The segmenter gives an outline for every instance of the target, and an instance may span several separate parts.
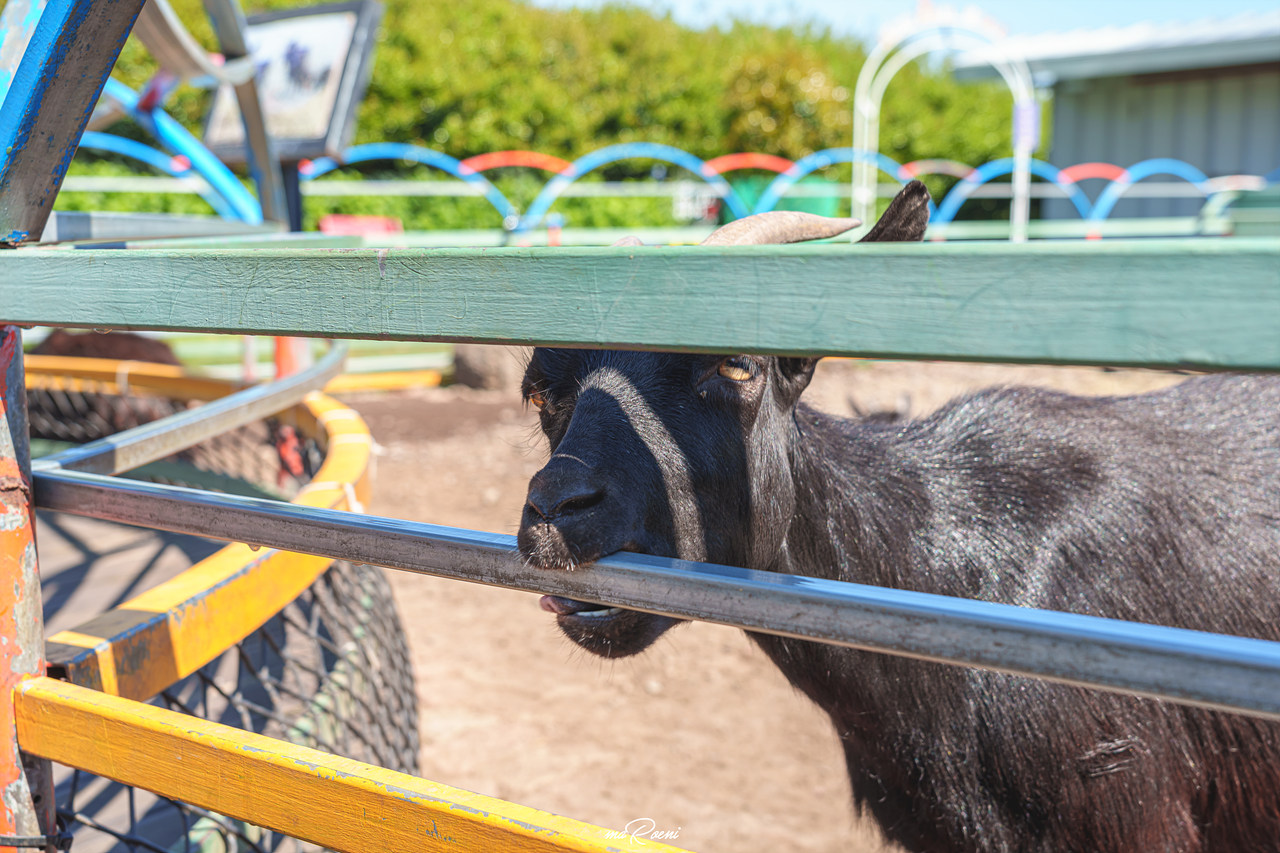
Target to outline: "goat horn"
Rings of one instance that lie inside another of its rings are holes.
[[[750,245],[792,243],[833,237],[859,226],[861,221],[854,218],[832,218],[793,211],[773,211],[753,215],[726,224],[717,229],[700,244],[704,246]]]

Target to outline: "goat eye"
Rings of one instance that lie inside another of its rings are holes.
[[[533,405],[540,410],[546,406],[547,400],[544,394],[540,391],[532,391],[528,396],[528,401]]]
[[[749,380],[755,376],[755,363],[746,357],[739,356],[726,359],[720,363],[717,369],[719,375],[732,380],[740,382]]]

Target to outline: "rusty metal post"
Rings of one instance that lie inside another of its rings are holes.
[[[37,565],[21,333],[16,326],[4,326],[0,328],[0,438],[0,851],[14,849],[4,843],[27,839],[29,848],[40,835],[49,840],[42,847],[53,852],[52,836],[56,833],[51,769],[47,761],[21,755],[17,741],[12,694],[18,683],[28,677],[44,674],[42,606]]]

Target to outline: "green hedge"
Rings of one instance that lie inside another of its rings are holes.
[[[465,3],[382,0],[387,10],[379,34],[372,81],[360,111],[356,142],[391,141],[425,145],[457,157],[520,147],[572,159],[606,145],[633,140],[674,145],[705,159],[739,151],[756,151],[797,159],[816,150],[849,145],[853,86],[866,54],[863,44],[813,26],[775,29],[750,23],[696,31],[634,7],[617,4],[591,10],[546,10],[510,0],[475,0]],[[1011,98],[1000,84],[957,85],[941,67],[915,65],[904,69],[889,87],[883,106],[880,149],[900,162],[939,156],[975,164],[1011,154]],[[484,227],[498,216],[482,199],[356,199],[309,199],[309,222],[328,211],[400,216],[410,228]],[[672,220],[668,200],[564,199],[555,206],[574,225],[666,225]],[[204,208],[203,201],[175,196],[107,199],[73,195],[58,205],[118,209],[119,204],[146,204],[146,210]],[[209,95],[185,86],[170,100],[170,112],[197,133]],[[122,53],[116,76],[136,88],[149,79],[155,64],[131,41]],[[527,173],[497,176],[496,183],[523,208],[548,175]],[[199,0],[171,0],[198,38],[212,48],[213,40]],[[598,176],[612,180],[648,177],[652,162],[627,160],[601,169]],[[118,163],[82,155],[76,168],[97,173]],[[350,169],[345,175],[389,176],[386,163]],[[121,120],[110,131],[141,138],[133,123]],[[848,168],[832,168],[822,177],[847,181]],[[934,194],[944,192],[951,179],[929,179]],[[272,0],[263,9],[300,5]],[[416,173],[395,169],[395,178]]]

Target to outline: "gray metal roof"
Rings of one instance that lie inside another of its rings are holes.
[[[954,75],[960,79],[977,79],[996,75],[988,61],[994,58],[1021,59],[1027,62],[1040,85],[1051,84],[1054,80],[1113,76],[1264,63],[1280,63],[1280,9],[1268,12],[1244,14],[1232,17],[1170,23],[1145,22],[1129,26],[1012,36],[983,49],[959,55],[954,62]]]

